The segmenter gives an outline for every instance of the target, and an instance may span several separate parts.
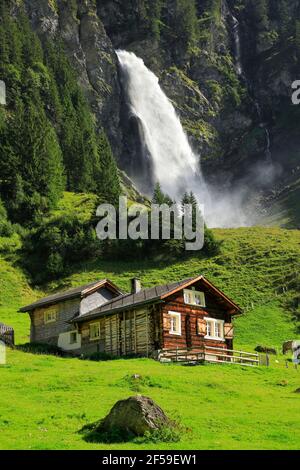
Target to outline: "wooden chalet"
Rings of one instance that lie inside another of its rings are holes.
[[[214,361],[223,360],[227,353],[233,349],[233,317],[242,313],[240,307],[204,277],[199,276],[180,281],[144,289],[138,279],[132,279],[131,293],[124,293],[110,281],[106,279],[42,299],[19,310],[30,314],[31,322],[31,342],[52,344],[75,355],[89,355],[96,352],[104,352],[118,356],[130,355],[172,358],[176,354],[176,359],[184,352],[195,359],[204,358]]]

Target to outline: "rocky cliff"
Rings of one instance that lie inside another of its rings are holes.
[[[42,37],[53,41],[62,40],[67,54],[78,75],[78,79],[100,126],[105,128],[120,167],[130,173],[131,158],[137,151],[138,143],[134,131],[128,122],[118,72],[118,65],[115,49],[120,48],[135,52],[159,78],[162,87],[177,109],[194,150],[201,156],[202,166],[207,177],[220,185],[246,185],[252,188],[255,195],[262,190],[264,205],[271,205],[283,189],[299,180],[299,129],[300,109],[291,104],[291,83],[300,77],[300,2],[280,0],[215,0],[211,1],[157,0],[129,0],[125,2],[120,0],[24,0],[25,9],[33,28]],[[22,2],[16,2],[14,15],[20,10]]]

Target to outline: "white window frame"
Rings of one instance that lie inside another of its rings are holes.
[[[208,322],[209,322],[213,324],[213,328],[214,334],[212,335],[210,335],[206,334],[205,339],[210,339],[218,341],[225,341],[224,330],[224,325],[225,321],[223,320],[216,319],[211,317],[206,317],[204,318],[208,324]],[[215,324],[219,324],[221,329],[222,336],[215,336],[215,328]]]
[[[178,322],[178,331],[173,331],[172,327],[172,323],[171,322],[171,327],[169,331],[169,334],[179,336],[181,336],[181,314],[180,312],[170,311],[167,313],[171,316],[169,317],[176,317]]]
[[[76,330],[72,331],[70,333],[70,344],[77,344],[78,342],[78,331]],[[73,334],[76,334],[76,341],[72,341],[71,339]]]
[[[100,322],[93,322],[95,323],[91,323],[89,326],[90,331],[89,332],[89,337],[90,341],[95,341],[100,339],[100,333],[101,335],[100,328]],[[91,337],[91,327],[97,325],[99,330],[99,336],[93,337]]]
[[[47,324],[53,323],[57,321],[58,313],[57,311],[53,309],[49,309],[47,312],[47,309],[44,313],[44,323]]]
[[[206,307],[206,303],[205,294],[203,291],[197,291],[194,289],[184,289],[183,293],[184,295],[184,303],[189,305],[193,305],[199,307],[205,308]],[[204,303],[202,304],[197,304],[195,301],[195,295],[198,294],[204,299]],[[187,303],[185,295],[187,294],[192,296],[192,302],[188,302]]]

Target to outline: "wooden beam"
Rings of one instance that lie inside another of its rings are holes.
[[[134,344],[135,354],[137,354],[137,338],[136,323],[136,312],[134,309]]]
[[[146,345],[147,357],[149,357],[149,333],[148,316],[148,309],[146,309]]]

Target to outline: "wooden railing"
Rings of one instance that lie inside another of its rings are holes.
[[[227,363],[238,364],[246,366],[259,366],[259,357],[258,353],[251,353],[243,351],[227,349],[222,348],[218,347],[213,347],[205,346],[205,358],[208,362],[221,363]]]
[[[251,353],[243,351],[220,348],[221,347],[214,347],[204,346],[204,349],[191,350],[175,348],[177,349],[164,349],[159,351],[158,358],[161,362],[165,361],[176,362],[183,362],[187,363],[194,362],[206,362],[222,364],[223,363],[240,365],[254,367],[259,365],[259,355],[256,353]]]
[[[3,324],[0,324],[0,341],[1,339],[4,343],[9,345],[12,346],[14,345],[14,330],[13,328]]]
[[[164,360],[169,360],[173,362],[192,362],[194,361],[199,362],[203,362],[205,359],[205,355],[203,350],[191,350],[175,348],[176,349],[166,349],[160,350],[158,356],[158,360],[162,362]]]

